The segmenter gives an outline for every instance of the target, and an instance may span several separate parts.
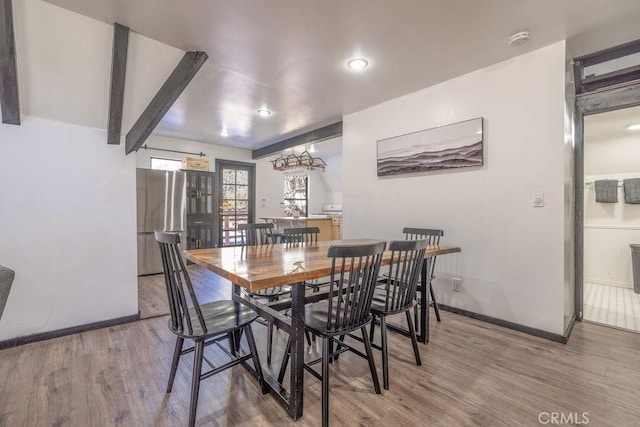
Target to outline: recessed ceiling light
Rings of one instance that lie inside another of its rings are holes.
[[[221,136],[226,137],[230,135],[229,131],[226,129],[222,129],[220,132],[220,134]]]
[[[368,66],[368,62],[366,59],[362,58],[353,58],[347,62],[347,66],[352,70],[358,71],[362,70]]]
[[[270,110],[266,109],[262,108],[264,109],[259,109],[257,110],[257,114],[263,117],[267,117],[271,115],[272,113]]]
[[[627,130],[640,130],[640,123],[636,124],[629,125],[627,126]]]
[[[510,47],[515,47],[524,44],[530,37],[530,33],[527,31],[522,31],[512,35],[509,39],[508,43]]]

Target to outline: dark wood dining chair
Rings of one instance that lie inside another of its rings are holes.
[[[428,245],[439,245],[440,239],[444,234],[444,231],[439,229],[414,228],[410,227],[407,227],[403,229],[403,231],[406,240],[420,240],[424,239],[428,240]],[[437,321],[441,321],[440,313],[432,284],[430,287],[430,294],[431,300],[430,304],[433,305]],[[427,272],[431,281],[435,278],[434,270],[437,257],[432,257],[430,261],[430,271]],[[422,292],[422,286],[418,285],[417,291]],[[414,315],[417,320],[417,311]]]
[[[318,243],[318,235],[320,232],[319,227],[295,227],[291,228],[285,228],[283,231],[284,241],[288,247],[302,244],[313,245]],[[305,281],[305,285],[313,290],[313,292],[319,292],[321,286],[328,284],[328,278],[321,278],[319,279],[314,279],[310,281]]]
[[[237,228],[241,235],[241,244],[243,248],[249,246],[261,246],[272,245],[274,241],[273,231],[274,223],[251,223],[249,224],[239,224]],[[257,291],[251,291],[243,290],[243,292],[254,298],[265,298],[269,302],[277,301],[283,296],[291,294],[291,286],[276,286]],[[268,328],[267,347],[267,364],[271,363],[272,358],[273,324],[270,322],[265,322],[261,320],[261,323],[266,324]]]
[[[249,223],[247,224],[238,224],[237,229],[241,235],[241,245],[246,246],[256,246],[269,244],[273,244],[273,235],[274,223]]]
[[[318,240],[318,235],[320,231],[318,227],[295,227],[291,228],[284,228],[283,233],[285,242],[287,245],[291,245],[299,243],[316,244]]]
[[[274,243],[273,236],[274,223],[251,223],[247,224],[239,224],[237,228],[241,235],[241,247],[254,246],[262,246],[271,245]],[[291,286],[276,286],[262,290],[250,292],[246,291],[249,295],[256,297],[262,297],[267,298],[269,302],[275,301],[283,296],[291,293]]]
[[[416,334],[410,311],[416,304],[416,297],[417,285],[423,263],[428,240],[417,240],[393,241],[388,245],[391,252],[391,259],[388,274],[385,278],[383,286],[378,286],[375,291],[371,308],[371,312],[374,318],[371,327],[370,339],[373,343],[375,327],[375,320],[379,319],[381,334],[381,344],[379,348],[382,352],[383,382],[384,389],[388,390],[389,386],[387,328],[386,317],[405,312],[409,333],[412,343],[416,364],[421,366],[421,362]]]
[[[199,304],[187,270],[179,248],[180,234],[155,231],[155,237],[159,244],[163,265],[167,296],[171,316],[168,323],[169,330],[177,336],[167,387],[167,393],[171,392],[180,358],[184,354],[194,352],[194,360],[188,425],[194,427],[198,400],[200,381],[238,364],[252,359],[255,370],[263,393],[267,391],[255,342],[250,324],[259,316],[249,308],[229,300],[217,301],[204,304]],[[214,343],[232,360],[217,367],[204,357],[204,348]],[[236,342],[239,330],[245,333],[250,352],[243,351]],[[183,349],[184,339],[194,341],[194,347]],[[212,369],[202,374],[203,359]],[[224,340],[229,340],[229,350],[219,343]]]
[[[366,328],[371,322],[372,316],[370,311],[381,261],[386,245],[385,241],[365,244],[332,246],[328,249],[328,257],[332,258],[331,279],[329,286],[329,294],[335,297],[313,304],[308,304],[305,308],[305,329],[322,338],[322,358],[304,364],[304,368],[315,377],[322,381],[322,426],[329,426],[329,362],[334,356],[345,351],[351,351],[359,356],[368,360],[375,392],[381,394],[380,387],[368,333]],[[360,328],[365,349],[365,354],[348,344],[336,339]],[[279,374],[279,383],[283,381],[290,356],[291,338],[289,338]],[[321,373],[316,372],[311,366],[319,362],[322,363]],[[340,346],[335,352],[331,351],[333,342],[337,342]]]

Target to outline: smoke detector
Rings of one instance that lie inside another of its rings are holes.
[[[515,47],[525,43],[529,38],[531,34],[527,31],[523,31],[514,34],[509,38],[509,42],[508,43],[510,47]]]

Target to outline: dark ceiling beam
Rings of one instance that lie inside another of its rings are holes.
[[[2,114],[2,122],[6,124],[20,125],[20,109],[16,57],[15,40],[13,22],[12,0],[0,0],[0,107]]]
[[[343,122],[342,121],[301,134],[252,151],[252,159],[259,159],[274,154],[278,153],[287,149],[306,144],[319,142],[341,136],[343,131]]]
[[[145,141],[190,82],[208,58],[208,56],[205,52],[197,51],[187,52],[176,67],[126,136],[125,153],[129,154],[138,150],[143,145]]]
[[[108,124],[108,144],[120,144],[123,110],[127,56],[128,48],[129,28],[115,22],[114,30],[111,77],[109,113]]]

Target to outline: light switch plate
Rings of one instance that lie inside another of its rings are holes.
[[[544,193],[542,192],[536,192],[532,194],[533,207],[544,207]]]

